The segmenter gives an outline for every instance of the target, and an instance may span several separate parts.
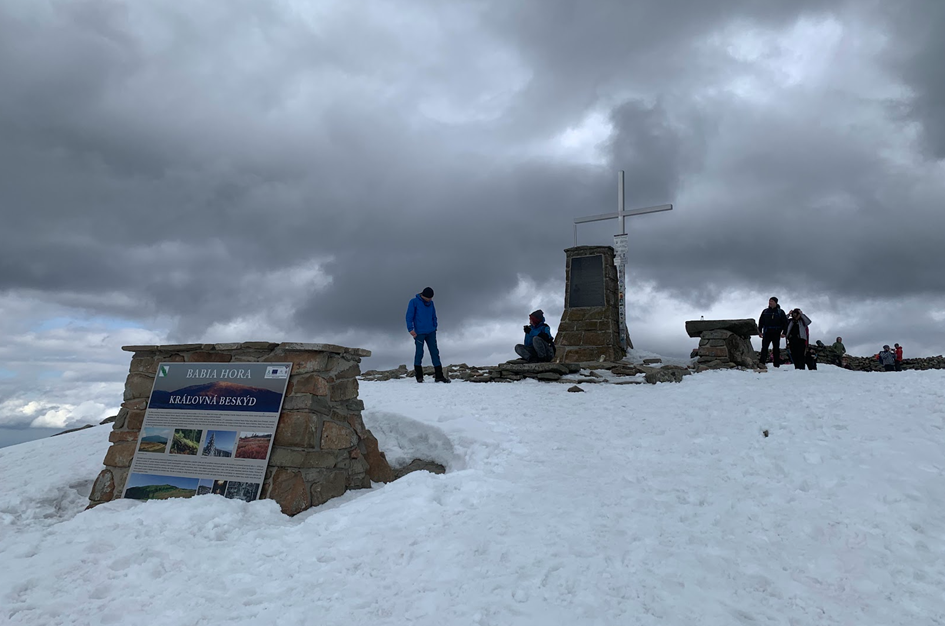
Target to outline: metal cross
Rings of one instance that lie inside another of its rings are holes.
[[[584,217],[574,219],[574,246],[578,246],[577,235],[577,224],[614,219],[619,219],[621,228],[620,234],[614,236],[615,262],[617,267],[619,290],[618,298],[619,302],[620,334],[621,346],[627,350],[628,342],[626,320],[625,284],[626,260],[628,247],[625,221],[627,217],[645,214],[673,210],[673,204],[660,205],[625,211],[624,171],[620,171],[618,175],[618,211],[614,213],[603,214]]]

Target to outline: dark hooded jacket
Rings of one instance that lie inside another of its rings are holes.
[[[786,329],[788,324],[788,320],[786,315],[779,305],[772,309],[768,306],[763,310],[759,318],[758,325],[759,329],[762,334],[782,334]]]

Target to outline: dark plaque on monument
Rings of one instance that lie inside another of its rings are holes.
[[[576,257],[571,258],[570,279],[569,308],[590,307],[603,307],[605,303],[603,256],[599,255]]]

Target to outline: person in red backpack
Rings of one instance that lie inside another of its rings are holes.
[[[899,343],[895,343],[895,371],[902,371],[903,350]]]

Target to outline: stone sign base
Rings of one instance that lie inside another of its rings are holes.
[[[700,339],[698,350],[698,366],[709,369],[742,367],[749,368],[760,368],[760,363],[750,341],[751,337],[759,334],[756,322],[750,319],[732,320],[686,321],[686,329],[690,337],[696,337]]]
[[[370,351],[327,344],[247,342],[240,343],[127,346],[122,349],[134,353],[125,386],[123,403],[109,438],[112,443],[104,459],[104,467],[94,484],[90,496],[90,507],[122,496],[158,366],[162,362],[289,362],[293,365],[260,497],[276,500],[285,514],[293,515],[343,494],[348,489],[370,488],[372,481],[389,482],[394,476],[376,440],[362,421],[363,404],[358,398],[358,380],[361,357],[370,356]]]

